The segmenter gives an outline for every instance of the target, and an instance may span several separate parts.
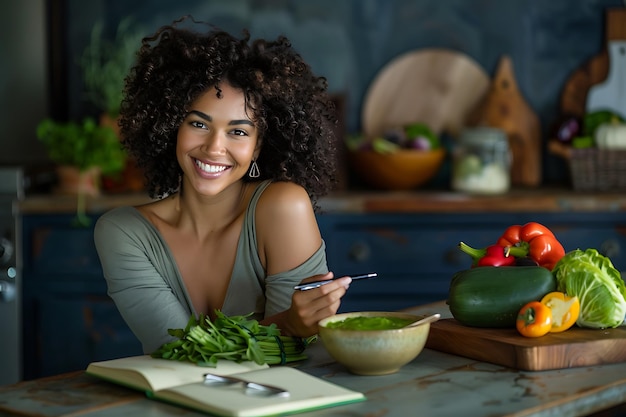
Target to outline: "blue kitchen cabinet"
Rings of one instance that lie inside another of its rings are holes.
[[[451,277],[457,272],[471,267],[471,258],[459,250],[457,244],[462,241],[474,247],[480,248],[494,243],[508,226],[533,221],[539,222],[549,227],[567,250],[593,248],[610,257],[619,271],[626,271],[626,214],[622,212],[592,213],[525,213],[456,213],[452,214],[392,213],[327,213],[319,216],[320,227],[327,246],[327,257],[330,269],[338,276],[367,272],[377,272],[380,278],[356,282],[350,288],[342,303],[340,311],[395,310],[446,299]]]
[[[24,380],[84,369],[90,362],[141,354],[141,346],[121,317],[112,301],[106,294],[106,287],[93,240],[93,229],[72,226],[73,215],[57,214],[23,215],[23,224],[23,356]]]
[[[341,311],[396,310],[445,299],[454,272],[471,267],[471,259],[456,247],[461,240],[477,248],[492,244],[509,225],[537,221],[551,228],[567,250],[594,248],[609,256],[620,271],[626,271],[626,212],[566,212],[532,213],[528,212],[486,213],[398,213],[330,212],[317,215],[327,247],[327,257],[330,269],[338,276],[367,272],[379,272],[379,278],[359,281],[352,284],[342,303]],[[76,228],[71,225],[72,215],[60,214],[25,214],[23,218],[23,269],[24,375],[28,379],[83,369],[92,361],[142,354],[141,346],[124,322],[108,296],[94,244],[92,228]]]

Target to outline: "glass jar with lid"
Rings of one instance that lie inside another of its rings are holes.
[[[463,130],[457,143],[452,152],[452,189],[464,192],[482,194],[497,194],[507,192],[510,187],[510,176],[511,156],[507,136],[501,129],[486,127],[476,127]]]

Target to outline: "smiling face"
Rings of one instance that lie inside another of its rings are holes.
[[[221,83],[221,98],[217,97],[216,90],[212,88],[198,97],[191,105],[189,112],[179,129],[176,151],[178,161],[183,171],[186,191],[190,185],[198,193],[205,195],[215,195],[242,179],[247,174],[251,161],[257,156],[258,130],[246,110],[243,92],[225,83]]]

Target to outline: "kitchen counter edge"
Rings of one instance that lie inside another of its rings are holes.
[[[448,191],[346,191],[336,192],[319,200],[321,213],[473,213],[496,212],[619,212],[626,211],[626,195],[619,193],[596,193],[557,189],[542,189],[540,190],[513,190],[505,194],[495,195],[474,195]],[[77,209],[77,197],[69,195],[41,194],[43,195],[28,195],[18,203],[18,209],[21,214],[73,213]],[[132,206],[144,204],[152,201],[145,193],[130,193],[128,194],[103,194],[99,196],[89,196],[86,200],[86,212],[93,214],[101,213],[115,207],[128,205]]]

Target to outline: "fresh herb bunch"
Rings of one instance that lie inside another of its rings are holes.
[[[307,346],[318,338],[314,336],[305,339],[296,337],[282,336],[275,323],[268,326],[261,325],[255,320],[249,318],[251,314],[236,316],[227,316],[220,311],[216,311],[216,319],[213,323],[208,316],[202,315],[197,319],[192,315],[185,329],[169,329],[167,333],[179,339],[163,345],[150,355],[151,357],[192,362],[200,366],[215,367],[219,359],[225,359],[237,362],[253,361],[259,364],[282,364],[307,359],[303,352]]]

